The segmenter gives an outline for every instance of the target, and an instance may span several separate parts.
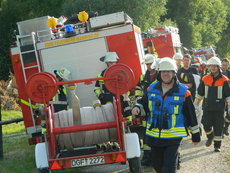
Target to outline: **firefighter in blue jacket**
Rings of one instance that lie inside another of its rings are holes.
[[[175,173],[177,168],[177,164],[178,150],[183,137],[187,137],[189,134],[187,128],[191,128],[192,138],[193,144],[197,144],[200,142],[200,138],[199,129],[193,104],[190,92],[187,87],[177,81],[176,75],[177,67],[175,61],[170,58],[164,57],[159,63],[158,67],[159,73],[158,82],[153,83],[149,86],[148,91],[143,97],[138,104],[136,104],[132,110],[132,114],[136,115],[140,114],[142,109],[145,109],[146,114],[150,114],[147,122],[146,139],[147,144],[151,147],[152,151],[152,163],[155,170],[159,173]]]

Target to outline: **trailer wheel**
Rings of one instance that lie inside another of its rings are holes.
[[[44,169],[39,169],[39,173],[50,173],[50,170],[47,168],[42,168]]]
[[[129,164],[130,173],[142,173],[140,159],[139,157],[137,158],[138,157],[134,158],[128,160]]]

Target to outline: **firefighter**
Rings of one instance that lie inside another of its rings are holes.
[[[194,56],[191,66],[194,67],[197,71],[198,72],[199,72],[200,66],[202,61],[200,57],[196,56],[195,58]]]
[[[98,98],[100,100],[101,104],[105,104],[108,102],[113,102],[113,97],[115,97],[116,96],[112,93],[105,87],[104,82],[103,80],[97,80],[95,84],[94,92]],[[116,52],[108,52],[104,55],[106,56],[101,57],[100,60],[101,61],[105,63],[106,63],[107,68],[100,73],[96,76],[99,78],[99,77],[103,77],[104,73],[105,73],[106,69],[113,65],[115,65],[119,59],[119,58]],[[121,103],[123,108],[122,110],[123,116],[129,116],[130,114],[130,109],[128,101],[129,101],[128,94],[123,94],[121,97]]]
[[[54,108],[54,112],[58,112],[62,110],[67,110],[68,105],[67,98],[67,94],[66,87],[63,85],[59,85],[58,87],[58,91],[56,95],[55,97],[54,95],[54,97],[50,103],[53,103]],[[62,68],[59,70],[54,70],[54,74],[55,74],[57,79],[59,82],[63,81],[63,74],[62,72],[66,69]]]
[[[146,54],[145,57],[144,62],[143,60],[142,64],[145,64],[147,68],[146,72],[140,76],[139,82],[136,87],[135,94],[138,100],[138,98],[142,98],[143,94],[147,91],[147,89],[152,82],[156,81],[157,74],[156,65],[156,61],[157,57],[155,55],[151,54]]]
[[[151,83],[156,82],[157,80],[157,75],[156,64],[157,58],[155,55],[151,54],[146,54],[145,57],[144,61],[141,63],[146,64],[147,68],[145,74],[141,75],[140,78],[139,82],[136,87],[135,95],[138,101],[139,100],[140,100],[147,91],[147,89]],[[151,166],[151,148],[145,143],[145,139],[146,124],[146,120],[143,119],[143,121],[142,125],[138,130],[139,138],[143,139],[144,142],[143,147],[144,154],[141,161],[141,165],[144,166]]]
[[[229,60],[227,59],[223,59],[221,62],[221,64],[222,74],[228,77],[229,80],[230,78],[230,70],[228,69],[229,67]],[[228,128],[230,123],[230,114],[228,114],[228,108],[226,105],[226,112],[225,121],[223,133],[224,135],[229,136]]]
[[[180,53],[178,52],[174,54],[173,58],[176,62],[177,67],[179,70],[182,66],[183,55]]]
[[[196,87],[195,80],[193,74],[199,75],[198,74],[198,73],[196,69],[191,67],[190,68],[191,62],[191,56],[189,54],[185,54],[182,61],[183,63],[183,67],[178,70],[177,75],[179,81],[188,87],[191,93],[192,98],[193,100],[195,99]]]
[[[94,91],[99,100],[100,100],[101,104],[106,104],[108,102],[113,102],[113,98],[115,95],[109,92],[105,86],[103,80],[100,80],[96,81],[96,82]],[[97,75],[98,78],[103,76],[106,70],[106,69],[115,64],[116,64],[119,59],[119,58],[116,53],[117,52],[107,52],[105,56],[101,57],[100,60],[101,61],[106,63],[107,68],[102,71],[102,72]]]
[[[200,136],[195,111],[192,100],[190,92],[187,87],[180,83],[178,81],[176,77],[177,66],[174,60],[170,58],[163,58],[159,63],[158,67],[159,73],[159,81],[151,84],[148,89],[147,93],[143,97],[139,104],[135,105],[132,110],[132,114],[136,115],[140,114],[141,107],[142,109],[143,107],[147,114],[150,113],[150,117],[148,119],[146,133],[146,140],[147,144],[151,147],[152,153],[152,163],[155,170],[159,173],[172,173],[176,172],[177,167],[177,163],[178,149],[183,138],[189,135],[187,128],[191,126],[192,132],[192,138],[193,144],[198,144],[200,141]]]
[[[206,64],[207,64],[207,62],[202,60],[199,70],[199,75],[202,77],[208,74],[208,68]]]
[[[214,151],[216,152],[220,152],[223,128],[224,128],[224,120],[225,100],[229,109],[230,103],[230,88],[228,83],[228,79],[226,76],[222,75],[220,70],[221,62],[219,58],[217,57],[212,57],[206,62],[209,67],[210,74],[205,75],[202,79],[198,88],[198,90],[194,104],[195,104],[196,109],[199,109],[199,103],[200,105],[202,99],[204,99],[203,104],[203,113],[202,122],[207,138],[206,145],[207,147],[211,146],[213,139],[214,141]]]

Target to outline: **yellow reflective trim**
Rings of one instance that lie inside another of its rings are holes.
[[[162,129],[161,132],[161,136],[159,137],[164,138],[169,138],[184,137],[188,136],[186,131],[185,128],[186,127],[173,127],[175,128],[167,129]],[[159,129],[155,128],[154,128],[150,131],[149,129],[150,125],[151,124],[147,123],[147,127],[146,134],[153,137],[157,137],[158,139],[159,135]]]
[[[133,121],[132,120],[132,116],[128,116],[127,118],[126,116],[126,120],[129,122]]]
[[[140,82],[144,80],[144,76],[143,73],[140,77]]]
[[[152,93],[154,94],[151,94],[151,96],[155,96],[157,94]]]
[[[174,128],[176,124],[176,115],[174,114],[172,114],[172,128]]]
[[[25,104],[25,105],[30,107],[30,105],[33,109],[40,108],[42,107],[40,106],[38,106],[31,104],[28,102],[22,99],[20,99],[21,103]]]
[[[64,94],[67,95],[67,91],[65,87],[63,89]]]
[[[143,120],[142,122],[142,126],[145,127],[147,126],[147,122]]]
[[[152,101],[150,101],[149,100],[148,105],[150,112],[152,111]]]
[[[175,105],[174,108],[174,114],[178,114],[179,112],[179,105]]]
[[[179,100],[179,97],[178,96],[174,96],[174,100],[177,101]]]
[[[141,96],[142,98],[143,94],[143,91],[139,90],[135,90],[135,96]]]
[[[94,92],[98,97],[100,93],[102,93],[101,89],[95,89]]]
[[[73,42],[78,42],[86,40],[88,40],[92,39],[97,38],[99,37],[99,33],[92,33],[94,34],[89,34],[81,36],[66,38],[62,40],[59,40],[46,43],[44,45],[45,48],[51,47],[58,46],[66,44],[75,43]]]

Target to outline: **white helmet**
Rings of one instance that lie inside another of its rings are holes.
[[[161,59],[158,66],[159,71],[175,71],[176,73],[177,69],[177,66],[175,62],[172,58],[166,57],[165,57]]]
[[[217,57],[213,57],[211,58],[207,61],[207,65],[214,65],[221,66],[221,62],[219,58]]]
[[[59,70],[57,70],[56,74],[62,78],[65,78],[69,76],[70,75],[70,71],[64,67],[60,68]]]
[[[100,60],[101,61],[106,63],[109,62],[116,62],[120,59],[119,58],[116,52],[108,52],[104,55],[106,56],[101,57]]]
[[[176,60],[182,60],[183,59],[183,55],[180,53],[178,52],[174,54],[173,59]]]
[[[142,63],[142,64],[146,64],[153,63],[155,62],[157,57],[155,56],[157,55],[151,54],[146,54],[143,62]]]

